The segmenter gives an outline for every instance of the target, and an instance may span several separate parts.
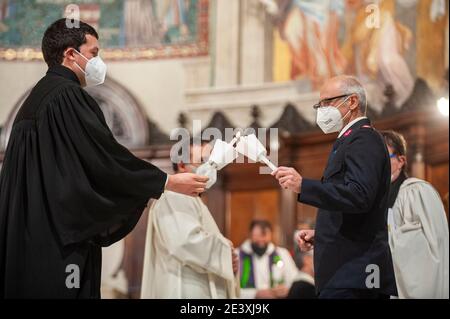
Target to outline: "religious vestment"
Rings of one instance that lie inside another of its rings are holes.
[[[174,299],[219,299],[235,298],[238,292],[236,286],[232,266],[232,250],[231,243],[221,234],[217,225],[208,209],[201,199],[166,191],[152,206],[149,213],[146,241],[141,294],[141,298]]]
[[[241,298],[246,299],[254,299],[259,289],[260,290],[274,288],[280,285],[284,285],[289,289],[297,277],[299,272],[292,257],[287,249],[276,246],[272,243],[269,243],[265,252],[262,256],[258,256],[253,250],[250,240],[246,240],[239,248],[240,266],[240,276]]]
[[[392,218],[389,219],[389,243],[391,248],[396,281],[399,298],[449,299],[449,238],[448,223],[443,205],[439,195],[429,183],[416,178],[408,178],[402,182],[391,213]]]

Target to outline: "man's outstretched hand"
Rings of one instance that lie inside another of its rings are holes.
[[[195,197],[204,192],[206,187],[206,182],[208,181],[208,177],[198,175],[190,173],[179,173],[181,174],[168,175],[168,179],[166,187],[167,190]]]

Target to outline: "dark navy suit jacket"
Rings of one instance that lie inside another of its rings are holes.
[[[314,250],[315,278],[318,293],[324,289],[367,289],[366,280],[371,284],[376,284],[377,268],[379,272],[379,292],[392,295],[396,294],[395,281],[391,256],[388,243],[387,220],[387,201],[390,183],[390,162],[387,149],[381,135],[371,127],[369,119],[360,119],[335,142],[321,181],[307,179],[303,179],[299,201],[319,208],[315,229]]]

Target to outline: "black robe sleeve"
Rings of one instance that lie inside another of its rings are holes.
[[[39,112],[37,127],[40,150],[40,167],[49,215],[55,230],[63,245],[87,241],[92,241],[103,246],[109,245],[120,239],[133,229],[150,198],[158,198],[164,190],[167,175],[153,165],[137,158],[115,140],[105,121],[99,106],[89,94],[76,85],[62,88]]]

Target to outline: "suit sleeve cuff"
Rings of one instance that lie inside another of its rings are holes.
[[[307,179],[302,179],[301,191],[297,198],[299,202],[307,204],[312,204],[314,203],[316,198],[317,198],[317,184],[320,184],[321,182],[317,180]]]

